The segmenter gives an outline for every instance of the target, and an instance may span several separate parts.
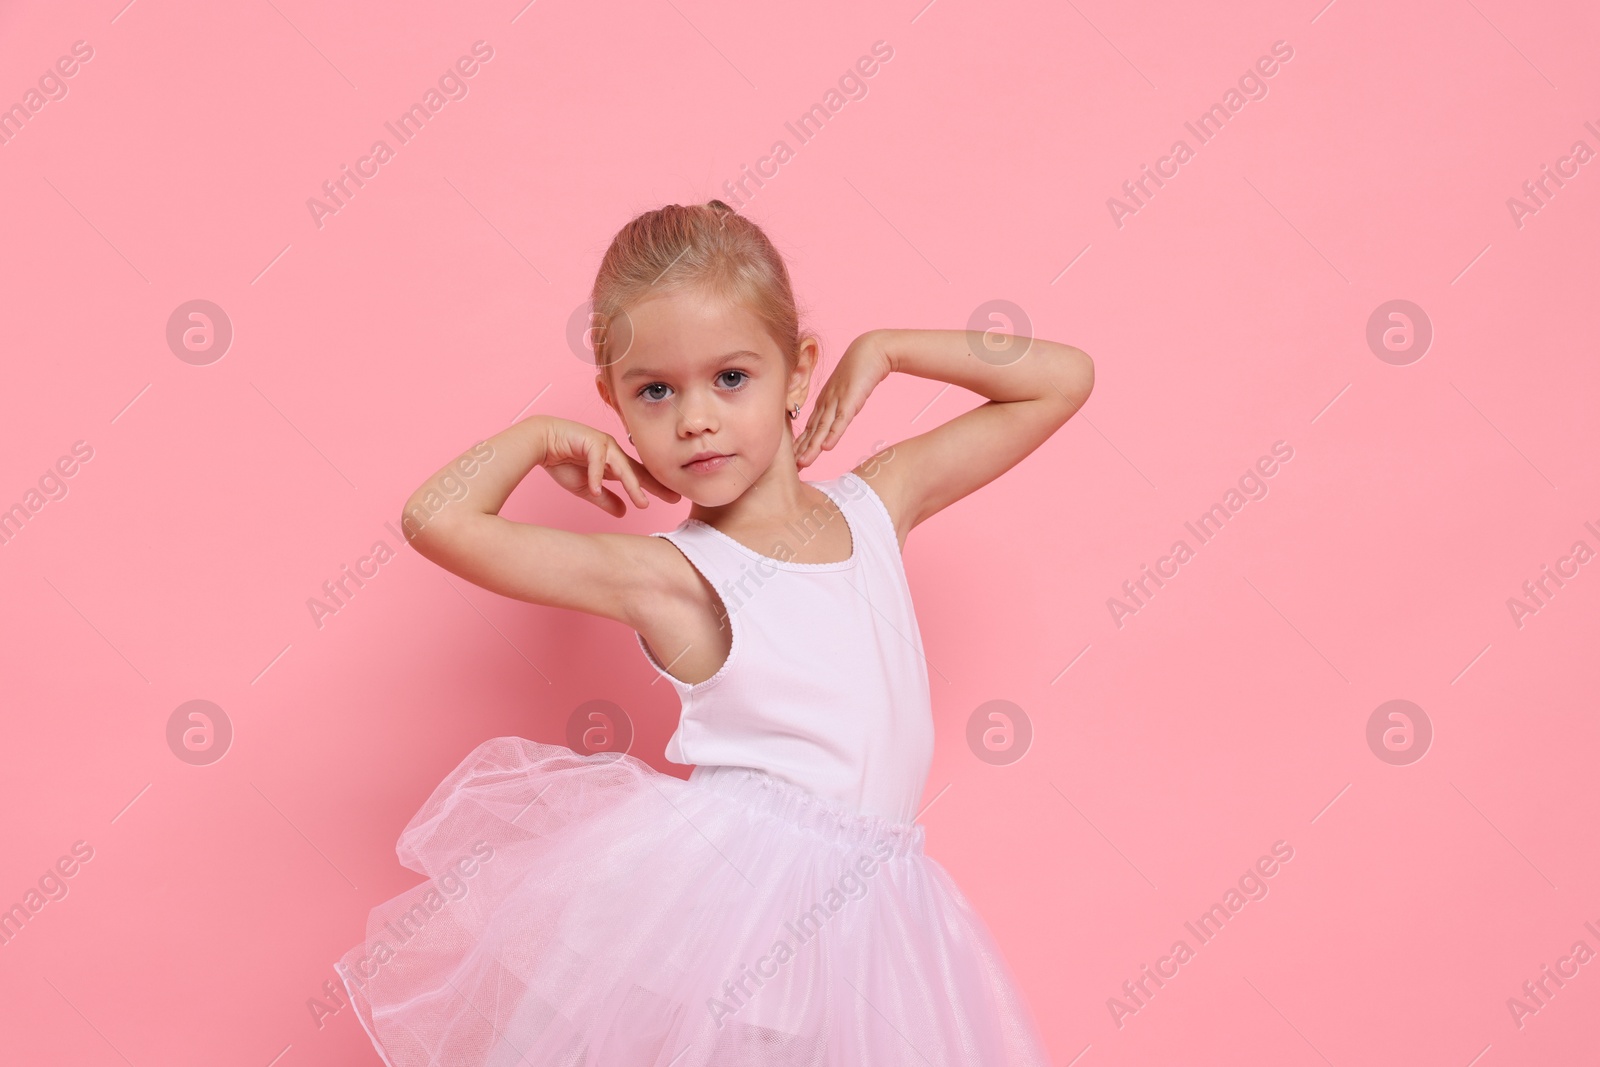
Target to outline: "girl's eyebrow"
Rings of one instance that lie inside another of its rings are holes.
[[[660,378],[668,376],[663,372],[646,367],[636,366],[622,374],[619,380],[625,383],[638,378],[648,377],[653,378]],[[710,364],[714,367],[721,367],[745,358],[760,360],[761,354],[746,350],[738,350],[719,357]]]

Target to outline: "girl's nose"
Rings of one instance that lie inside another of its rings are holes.
[[[690,436],[712,429],[713,416],[708,402],[693,396],[687,396],[678,404],[679,425],[680,433]]]

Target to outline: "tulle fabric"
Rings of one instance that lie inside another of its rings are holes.
[[[1048,1064],[1031,1016],[986,928],[941,866],[923,854],[924,829],[831,806],[798,786],[751,768],[697,767],[686,782],[622,754],[579,755],[568,748],[502,736],[481,744],[443,781],[402,833],[396,850],[402,863],[430,879],[371,910],[365,941],[336,964],[361,1022],[389,1067],[825,1067],[938,1067]]]

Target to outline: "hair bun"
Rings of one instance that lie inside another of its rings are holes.
[[[735,213],[734,209],[719,199],[713,199],[707,202],[706,206],[713,209],[731,213]]]

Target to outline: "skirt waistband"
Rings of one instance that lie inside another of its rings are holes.
[[[848,847],[888,848],[893,856],[923,853],[925,832],[920,824],[900,822],[886,817],[855,811],[846,806],[825,799],[796,784],[757,768],[722,765],[697,765],[691,773],[689,781],[735,799],[747,810],[773,815],[792,825]]]

